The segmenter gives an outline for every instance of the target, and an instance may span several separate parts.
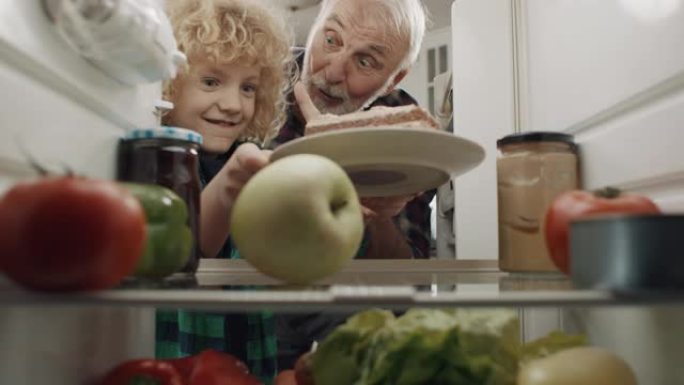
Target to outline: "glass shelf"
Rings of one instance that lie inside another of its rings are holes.
[[[515,274],[499,272],[494,261],[464,260],[460,261],[446,260],[416,261],[378,260],[354,261],[340,273],[314,286],[298,287],[284,285],[257,272],[244,261],[220,260],[203,260],[197,275],[197,284],[191,288],[165,288],[129,287],[93,293],[65,294],[43,294],[22,290],[8,283],[0,284],[0,306],[110,306],[176,308],[219,311],[246,311],[267,309],[278,312],[341,311],[352,311],[374,307],[402,310],[413,307],[511,307],[626,306],[684,305],[684,293],[619,293],[606,290],[575,290],[570,280],[559,274]]]

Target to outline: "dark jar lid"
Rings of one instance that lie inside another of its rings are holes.
[[[202,144],[203,138],[201,134],[191,130],[178,127],[164,126],[159,127],[135,129],[128,132],[122,140],[126,141],[152,139],[176,139],[198,144]]]
[[[573,136],[568,134],[557,132],[529,131],[530,132],[525,132],[508,135],[496,141],[497,147],[498,148],[505,145],[522,143],[541,142],[555,142],[566,143],[570,145],[574,148],[576,147]]]

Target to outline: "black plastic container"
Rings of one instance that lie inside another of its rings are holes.
[[[662,291],[684,291],[684,215],[613,215],[609,216],[578,220],[571,223],[570,236],[570,251],[572,280],[577,288],[596,288],[627,292]]]

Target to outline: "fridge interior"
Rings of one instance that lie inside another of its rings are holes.
[[[525,275],[502,273],[497,266],[495,164],[497,138],[512,132],[543,129],[573,133],[582,147],[582,174],[585,188],[613,185],[651,196],[666,213],[680,213],[684,208],[683,172],[684,116],[684,52],[679,47],[684,36],[684,7],[680,1],[642,3],[622,0],[599,2],[467,0],[450,2],[451,29],[434,33],[447,36],[452,73],[454,133],[483,145],[488,155],[481,166],[453,181],[453,230],[455,258],[420,261],[355,261],[342,272],[314,287],[286,288],[240,261],[202,261],[198,275],[200,287],[192,290],[123,289],[83,295],[42,295],[25,291],[4,280],[0,289],[0,382],[18,384],[80,384],[92,381],[113,365],[126,359],[154,356],[154,311],[158,308],[177,307],[208,310],[267,309],[284,312],[325,311],[355,311],[377,306],[397,310],[415,307],[504,307],[517,309],[523,318],[522,336],[529,340],[556,329],[587,334],[592,344],[609,348],[628,360],[643,385],[684,384],[684,369],[678,362],[684,351],[684,302],[681,293],[620,294],[607,290],[577,290],[567,279],[556,275]],[[66,167],[84,176],[114,178],[116,142],[129,129],[157,125],[156,109],[161,95],[159,81],[125,84],[78,54],[56,31],[40,1],[0,2],[0,82],[3,86],[0,107],[0,190],[37,175],[26,154],[58,172]],[[260,290],[228,291],[216,288],[224,284],[258,285]],[[423,96],[422,74],[404,84]],[[416,68],[424,68],[426,59],[422,56]]]

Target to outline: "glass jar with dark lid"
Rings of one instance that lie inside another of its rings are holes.
[[[546,211],[554,198],[563,192],[579,188],[579,176],[578,147],[572,135],[556,132],[541,132],[533,131],[509,135],[497,140],[497,147],[500,152],[497,163],[498,232],[499,236],[499,264],[501,270],[515,272],[552,272],[557,270],[549,256],[544,235],[544,223]]]
[[[169,188],[185,201],[188,211],[188,223],[191,229],[193,237],[193,245],[188,261],[182,270],[172,276],[173,280],[188,278],[194,281],[194,275],[197,270],[201,253],[199,245],[199,231],[200,197],[201,188],[199,174],[199,151],[203,136],[193,131],[177,127],[161,126],[156,128],[136,129],[131,131],[119,142],[117,168],[117,179],[122,181],[160,185]]]

